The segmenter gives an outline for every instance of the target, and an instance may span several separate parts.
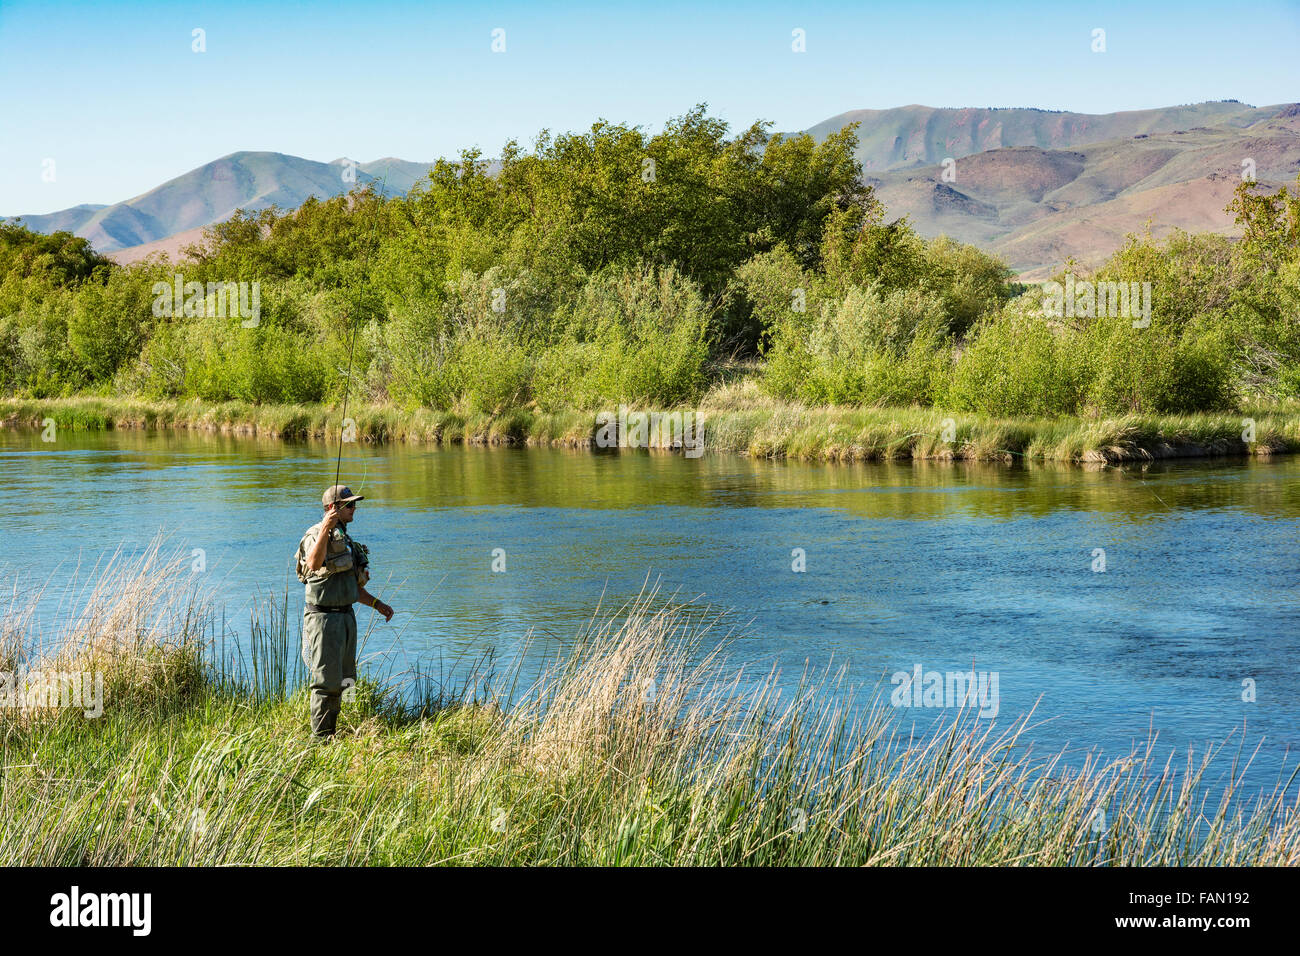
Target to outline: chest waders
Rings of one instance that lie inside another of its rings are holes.
[[[299,576],[305,585],[302,657],[308,669],[312,733],[327,737],[335,732],[345,681],[356,682],[357,623],[352,604],[359,599],[359,590],[369,578],[366,549],[352,540],[342,528],[335,528],[331,534],[324,565],[317,572],[306,572],[303,560],[319,532],[320,524],[309,529],[299,546]]]

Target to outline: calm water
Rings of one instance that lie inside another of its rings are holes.
[[[777,664],[792,684],[808,666],[847,665],[850,681],[870,690],[899,670],[998,671],[1001,723],[1038,704],[1035,749],[1122,754],[1157,730],[1161,753],[1234,737],[1260,749],[1248,781],[1267,788],[1295,764],[1286,752],[1300,740],[1297,534],[1300,530],[1300,461],[1171,464],[1121,469],[951,464],[820,466],[729,457],[520,449],[361,449],[344,456],[342,480],[366,496],[351,531],[372,550],[373,590],[400,611],[392,624],[372,627],[365,649],[394,671],[415,660],[473,658],[490,649],[508,658],[531,628],[554,644],[569,639],[602,599],[615,608],[656,577],[665,591],[725,608],[740,631],[728,654],[733,663]],[[334,477],[333,454],[324,446],[202,435],[62,432],[57,443],[43,444],[37,431],[0,431],[0,518],[8,532],[2,583],[50,584],[42,608],[55,609],[69,572],[119,545],[140,549],[162,528],[179,548],[201,548],[232,633],[245,632],[254,594],[301,593],[289,562],[303,529],[318,519],[320,492]],[[900,717],[927,727],[941,710],[899,710]],[[1257,702],[1241,701],[1244,678],[1256,680]],[[506,573],[491,572],[495,548],[505,549]],[[797,547],[806,554],[806,572],[791,571]],[[1105,573],[1092,571],[1097,547],[1105,550]],[[362,630],[380,618],[360,608]]]

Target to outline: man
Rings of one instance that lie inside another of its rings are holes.
[[[317,737],[328,737],[334,734],[345,682],[356,683],[357,625],[352,605],[358,601],[377,610],[388,622],[394,614],[393,608],[367,592],[365,586],[369,579],[367,547],[352,540],[346,530],[364,496],[354,495],[348,486],[336,485],[326,489],[322,497],[324,519],[306,531],[297,549],[297,574],[305,586],[303,657],[309,669],[311,727]]]

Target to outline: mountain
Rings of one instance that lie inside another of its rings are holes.
[[[23,224],[36,231],[48,233],[64,229],[89,239],[99,251],[107,253],[153,243],[227,219],[238,208],[256,211],[274,205],[286,210],[297,207],[310,196],[325,198],[344,193],[357,184],[384,182],[385,193],[404,192],[429,169],[429,165],[389,159],[357,164],[349,171],[349,159],[323,163],[274,152],[236,152],[194,169],[139,196],[108,206],[84,205],[46,215],[22,216]]]
[[[24,217],[24,223],[36,232],[49,233],[60,231],[77,232],[97,211],[107,208],[104,204],[83,204],[40,217]],[[32,220],[41,220],[41,225],[33,225]]]
[[[1234,234],[1235,226],[1225,208],[1243,174],[1243,160],[1252,160],[1257,181],[1267,189],[1294,182],[1300,171],[1300,104],[1285,108],[1269,108],[1270,116],[1241,128],[1233,122],[1159,134],[1138,134],[1071,149],[1016,146],[966,155],[952,163],[886,171],[869,178],[890,219],[906,215],[920,234],[930,237],[942,234],[998,252],[1026,279],[1036,279],[1072,255],[1084,265],[1096,265],[1123,242],[1127,232],[1141,232],[1150,220],[1154,236],[1164,235],[1174,228]]]

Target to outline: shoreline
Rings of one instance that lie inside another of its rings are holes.
[[[1262,458],[1300,451],[1300,413],[1273,409],[1246,409],[1239,413],[1204,413],[1184,415],[1129,415],[1116,418],[1000,419],[921,408],[806,407],[761,398],[754,389],[712,391],[697,408],[636,409],[634,413],[694,415],[704,452],[723,452],[766,458],[829,462],[962,460],[1011,463],[1017,460],[1109,464],[1169,459]],[[57,430],[190,430],[289,440],[337,440],[341,434],[341,405],[255,405],[241,402],[207,403],[196,400],[151,400],[123,397],[79,396],[47,399],[0,398],[0,428],[44,428],[52,420]],[[350,405],[357,441],[372,444],[454,444],[597,448],[598,412],[545,412],[532,407],[464,414],[421,408],[410,412],[394,405]],[[681,450],[681,441],[651,433],[644,447]],[[1249,443],[1242,439],[1252,421],[1256,440]]]

